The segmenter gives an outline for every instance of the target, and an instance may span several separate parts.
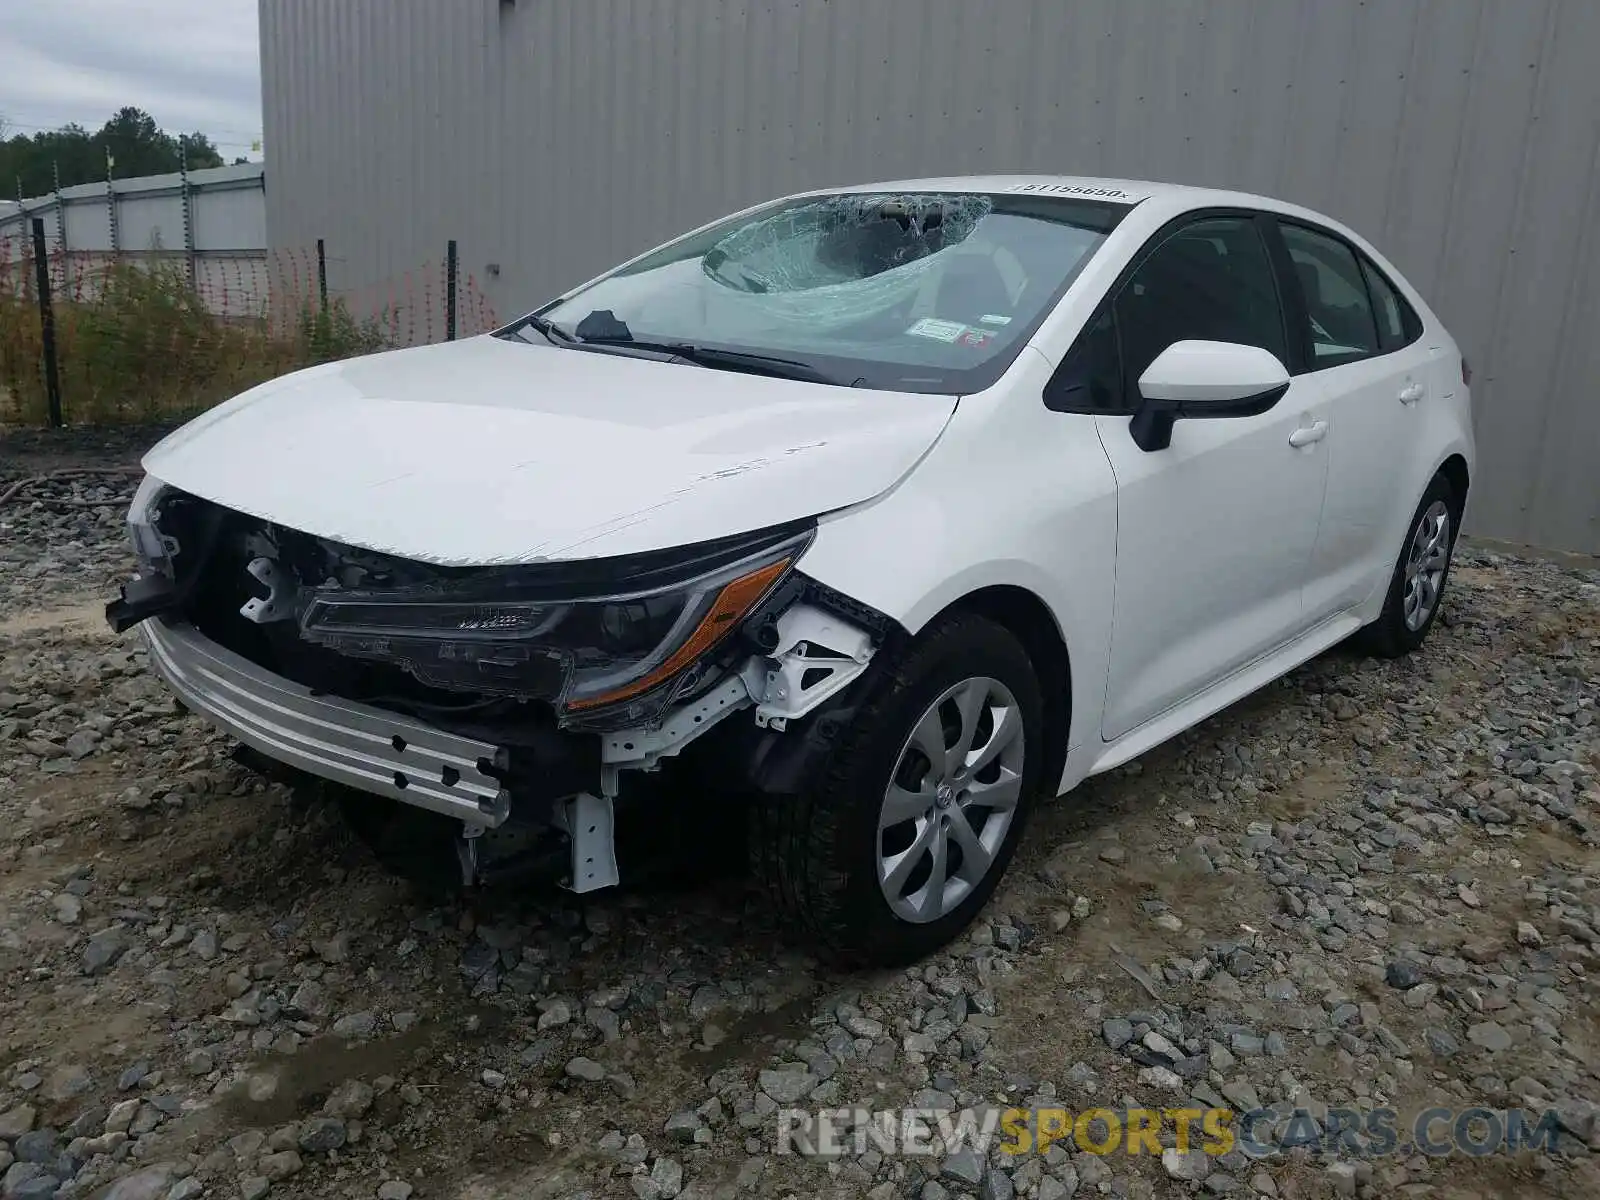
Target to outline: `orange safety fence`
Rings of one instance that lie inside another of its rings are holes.
[[[62,407],[68,423],[128,422],[180,416],[203,410],[259,382],[302,367],[363,353],[440,341],[448,335],[446,263],[440,259],[376,282],[321,292],[316,247],[259,252],[197,253],[192,262],[181,253],[50,252],[45,258],[51,290]],[[47,419],[42,326],[31,245],[15,239],[0,239],[0,423],[45,424]],[[456,337],[488,332],[499,324],[491,303],[471,274],[459,274],[456,291]],[[332,280],[344,276],[344,262],[330,253],[325,265]]]

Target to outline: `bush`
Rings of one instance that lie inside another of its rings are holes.
[[[193,291],[181,267],[166,262],[147,266],[122,261],[97,270],[71,300],[55,304],[57,359],[67,418],[74,423],[141,421],[184,416],[209,407],[256,384],[300,367],[388,348],[392,341],[380,319],[358,320],[336,299],[323,308],[316,300],[295,296],[282,312],[264,312],[244,318],[224,318],[213,313]],[[0,418],[43,424],[47,406],[42,367],[42,341],[35,301],[7,287],[0,290]]]

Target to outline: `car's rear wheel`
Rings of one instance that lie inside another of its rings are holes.
[[[1441,473],[1434,477],[1414,513],[1393,572],[1383,608],[1378,618],[1362,630],[1361,642],[1368,651],[1383,657],[1400,657],[1420,647],[1440,612],[1459,525],[1461,503],[1448,479]]]
[[[895,965],[915,960],[950,941],[969,925],[997,886],[1017,846],[1038,789],[1045,753],[1040,686],[1023,646],[1005,627],[978,615],[954,615],[918,641],[888,670],[826,764],[795,794],[760,799],[751,840],[756,870],[791,923],[830,957],[849,963]]]

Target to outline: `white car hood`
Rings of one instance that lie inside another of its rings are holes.
[[[482,564],[606,556],[666,548],[770,526],[868,500],[893,486],[935,442],[955,408],[955,397],[834,387],[483,337],[391,352],[310,368],[259,386],[195,419],[159,443],[142,460],[147,472],[162,482],[229,508],[344,543],[434,563]]]

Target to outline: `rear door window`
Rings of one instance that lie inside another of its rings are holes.
[[[1354,251],[1341,240],[1297,224],[1279,223],[1303,302],[1304,327],[1296,331],[1303,341],[1308,368],[1314,371],[1369,357],[1382,352],[1378,325],[1361,266]]]

